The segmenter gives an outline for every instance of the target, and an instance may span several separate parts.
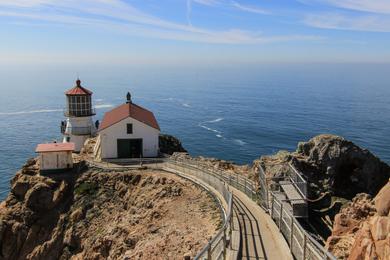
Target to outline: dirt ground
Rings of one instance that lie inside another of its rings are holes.
[[[95,169],[88,169],[84,172],[73,176],[64,173],[65,178],[38,175],[36,162],[32,160],[12,179],[11,191],[5,201],[1,203],[0,218],[0,247],[2,253],[0,259],[120,259],[182,259],[186,256],[194,257],[206,244],[208,239],[215,234],[222,224],[221,211],[208,193],[191,182],[169,173],[148,169],[123,172],[108,172]]]

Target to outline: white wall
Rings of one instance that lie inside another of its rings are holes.
[[[73,163],[72,152],[68,151],[70,152],[52,152],[40,153],[39,157],[40,161],[40,169],[43,170],[47,170],[62,169],[71,168],[73,167]]]
[[[65,133],[63,140],[63,142],[66,142],[66,137],[69,136],[70,138],[69,142],[71,142],[75,143],[75,152],[79,152],[84,145],[85,141],[92,135],[96,133],[96,130],[92,117],[70,117],[66,119],[67,123]],[[75,135],[71,134],[71,131],[72,127],[77,128],[81,127],[82,128],[86,127],[91,129],[91,131],[90,135]]]
[[[129,117],[103,130],[99,133],[101,141],[101,158],[105,159],[114,158],[118,158],[117,149],[117,139],[143,139],[143,157],[155,157],[158,155],[159,143],[158,144],[160,131],[134,119]],[[133,124],[133,134],[127,134],[127,124]]]

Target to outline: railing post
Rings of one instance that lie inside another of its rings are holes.
[[[281,228],[281,226],[283,214],[283,201],[281,201],[280,211],[279,224],[279,231]]]
[[[303,248],[303,260],[307,259],[306,258],[307,244],[307,240],[306,233],[304,233],[304,237]]]
[[[244,182],[245,194],[247,194],[247,182],[246,178],[244,178]]]
[[[227,230],[224,230],[223,233],[223,246],[224,244],[223,249],[223,259],[225,260],[226,258],[226,248],[227,244],[226,240],[227,242],[226,238],[226,234],[225,231]]]
[[[274,207],[274,196],[272,196],[271,205],[271,219],[273,219]]]
[[[211,260],[212,259],[211,250],[211,244],[209,240],[208,244],[207,257],[208,260]]]
[[[234,227],[233,216],[231,212],[230,218],[229,222],[230,221],[229,237],[229,248],[232,249],[232,232]],[[232,211],[232,208],[231,209]]]
[[[294,220],[293,216],[289,217],[291,218],[290,233],[291,231],[290,236],[290,250],[292,253],[293,249],[293,236],[294,238],[293,234],[294,230],[293,231],[294,227]]]

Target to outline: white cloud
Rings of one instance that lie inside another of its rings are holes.
[[[233,29],[229,30],[213,30],[182,24],[171,22],[145,13],[136,8],[131,5],[119,0],[69,0],[65,1],[59,0],[0,0],[0,6],[8,7],[0,11],[1,16],[17,17],[23,19],[31,19],[45,21],[49,21],[55,23],[89,26],[93,26],[109,30],[116,30],[123,33],[145,37],[185,41],[211,43],[236,44],[254,44],[272,42],[306,40],[317,40],[318,37],[299,35],[265,36],[255,31],[249,31]],[[20,7],[31,6],[31,8],[22,8]],[[214,1],[209,0],[210,3]]]
[[[350,30],[359,31],[384,32],[390,32],[390,16],[365,15],[367,16],[353,16],[331,13],[324,13],[320,14],[312,14],[305,16],[304,23],[312,27],[322,28],[327,29]]]
[[[217,0],[192,0],[193,2],[204,5],[213,6],[217,5],[220,2]]]
[[[319,3],[323,3],[336,7],[338,7],[346,9],[366,12],[377,13],[390,14],[390,1],[388,0],[301,0],[304,2]]]
[[[232,6],[242,11],[254,13],[259,14],[270,14],[270,12],[264,9],[263,9],[256,7],[244,5],[238,3],[234,1],[232,1]]]

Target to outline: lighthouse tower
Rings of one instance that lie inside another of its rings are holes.
[[[61,126],[61,131],[64,137],[62,142],[71,142],[75,143],[75,151],[79,152],[83,146],[86,139],[92,136],[96,133],[96,128],[93,122],[92,118],[95,114],[95,110],[92,106],[92,92],[89,90],[81,86],[81,81],[77,78],[76,86],[69,90],[65,93],[67,100],[67,104],[64,113],[67,121],[62,121]]]

